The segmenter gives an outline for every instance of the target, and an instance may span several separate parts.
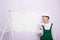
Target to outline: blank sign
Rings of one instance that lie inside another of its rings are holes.
[[[12,23],[13,31],[20,32],[24,31],[27,32],[36,32],[38,27],[38,25],[37,25],[40,21],[40,14],[31,12],[32,13],[26,13],[14,12],[12,16]]]

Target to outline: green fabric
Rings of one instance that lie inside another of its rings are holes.
[[[50,30],[45,30],[44,26],[42,24],[43,30],[43,34],[40,38],[40,40],[53,40],[52,35],[51,29],[52,29],[53,24],[51,24]]]

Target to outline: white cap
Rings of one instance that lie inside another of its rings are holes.
[[[43,13],[42,16],[46,16],[50,17],[47,13]]]

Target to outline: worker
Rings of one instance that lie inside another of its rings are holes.
[[[40,40],[53,40],[52,33],[52,31],[53,23],[49,22],[50,16],[47,14],[43,14],[42,16],[42,20],[43,22],[40,27],[39,29],[40,31],[41,37],[40,35]]]

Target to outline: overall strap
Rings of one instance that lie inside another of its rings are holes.
[[[43,30],[45,30],[44,25],[42,25]]]
[[[52,23],[50,27],[50,31],[52,29],[53,23]]]

